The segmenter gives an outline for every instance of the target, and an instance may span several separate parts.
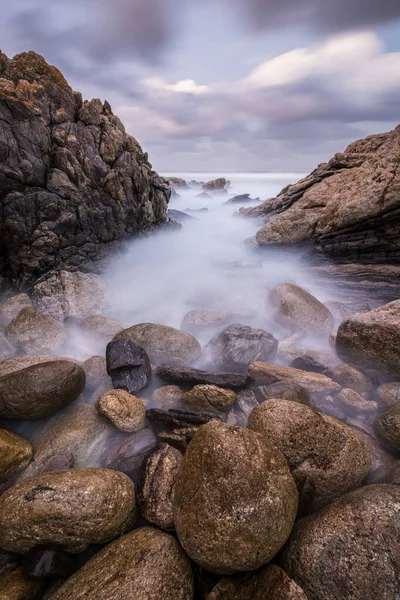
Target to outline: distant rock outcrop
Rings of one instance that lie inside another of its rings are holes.
[[[311,174],[297,183],[286,187],[276,198],[268,200],[255,208],[241,209],[241,215],[267,217],[266,223],[257,233],[256,240],[259,246],[284,245],[304,245],[318,255],[342,263],[381,264],[398,264],[400,260],[400,125],[394,131],[371,136],[353,143],[342,153],[337,154],[327,163],[322,164]]]
[[[55,67],[49,66],[42,57],[32,52],[17,55],[11,60],[0,52],[0,274],[21,288],[31,284],[40,276],[52,270],[62,268],[81,268],[94,271],[94,262],[103,257],[112,244],[137,232],[165,221],[167,207],[171,192],[166,182],[153,171],[147,155],[134,138],[127,134],[119,118],[113,114],[110,105],[99,100],[83,101],[81,94],[73,91],[63,76]]]

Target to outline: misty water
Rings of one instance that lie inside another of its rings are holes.
[[[180,177],[188,181],[206,182],[223,175],[231,182],[226,194],[213,194],[208,197],[199,197],[203,190],[199,187],[178,188],[178,197],[172,197],[169,208],[181,211],[189,209],[191,218],[184,221],[181,229],[169,228],[132,240],[124,251],[114,256],[105,277],[110,306],[107,315],[126,327],[139,323],[150,322],[180,328],[185,315],[193,309],[202,308],[232,312],[236,322],[266,329],[280,339],[286,336],[265,308],[265,300],[268,290],[281,282],[293,282],[305,288],[323,301],[334,297],[334,290],[324,287],[304,270],[305,264],[297,252],[270,251],[258,252],[244,242],[254,236],[261,224],[257,219],[238,217],[236,213],[241,206],[253,206],[266,199],[276,196],[287,184],[294,183],[302,177],[303,173],[241,173],[231,174],[205,173],[162,173],[166,177]],[[104,349],[77,332],[70,331],[69,352],[82,360],[94,354],[104,354]],[[223,204],[231,197],[249,192],[251,198],[260,198],[254,202]],[[202,344],[206,343],[219,329],[215,329],[196,334]]]

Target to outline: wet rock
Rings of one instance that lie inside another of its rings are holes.
[[[291,531],[297,510],[297,490],[282,454],[273,448],[264,437],[249,430],[225,425],[217,421],[212,421],[200,429],[189,445],[175,484],[174,519],[178,538],[189,556],[202,567],[214,572],[225,574],[256,569],[270,560],[284,544]]]
[[[307,372],[291,367],[284,367],[262,362],[256,362],[249,365],[249,376],[254,383],[258,385],[270,385],[274,383],[284,383],[300,385],[303,388],[310,394],[321,393],[329,394],[341,391],[341,386],[325,375]]]
[[[0,362],[1,362],[8,359],[13,356],[15,352],[15,348],[14,347],[10,342],[8,338],[0,331]]]
[[[4,429],[0,429],[0,482],[5,481],[25,468],[31,461],[33,452],[31,444],[26,440],[19,436]]]
[[[340,393],[335,396],[335,401],[347,416],[364,414],[367,415],[374,415],[378,409],[378,403],[366,399],[354,390],[343,388]]]
[[[353,390],[358,393],[367,397],[371,394],[373,386],[371,381],[357,366],[347,363],[339,365],[332,371],[331,375],[332,379],[338,383],[344,388],[348,388]]]
[[[281,398],[285,400],[296,402],[301,404],[310,405],[311,400],[309,394],[304,388],[297,384],[293,383],[278,382],[273,384],[258,387],[254,390],[259,403],[265,400]]]
[[[247,194],[243,194],[237,195],[231,198],[227,201],[223,203],[224,205],[247,202],[255,202],[261,200],[258,198],[254,198],[254,199],[250,197],[250,194],[246,193]]]
[[[213,410],[224,413],[229,412],[233,406],[236,400],[236,394],[234,391],[225,389],[210,385],[198,385],[183,395],[182,400],[183,405],[193,409],[208,410]]]
[[[111,391],[106,392],[100,396],[96,403],[96,406],[100,413],[110,420],[118,430],[126,432],[134,432],[143,428],[146,416],[146,410],[143,401],[123,390],[116,389]]]
[[[182,188],[186,188],[188,187],[187,183],[184,179],[176,177],[172,177],[168,178],[169,185],[170,183],[173,187]]]
[[[333,329],[333,318],[330,312],[326,307],[307,291],[291,283],[284,283],[277,286],[270,291],[266,301],[267,310],[273,310],[275,318],[283,325],[294,331],[300,331],[327,334]]]
[[[181,404],[182,398],[184,394],[183,390],[179,386],[173,385],[167,385],[169,386],[164,386],[155,390],[152,395],[152,399],[154,403],[156,408],[159,408],[163,410],[168,410],[172,408],[178,408]]]
[[[170,430],[162,431],[162,430],[157,433],[159,440],[166,443],[179,451],[184,454],[186,451],[188,445],[196,434],[198,430],[199,426],[188,426],[186,427],[177,427]]]
[[[276,354],[278,346],[277,340],[270,334],[261,329],[254,329],[248,326],[242,325],[231,325],[226,329],[211,340],[204,349],[204,354],[213,364],[219,370],[224,370],[236,372],[246,372],[250,363],[258,361],[265,362],[274,358]]]
[[[92,315],[82,320],[79,327],[83,333],[91,337],[94,341],[103,342],[108,342],[114,338],[119,333],[123,330],[123,327],[116,321],[108,317]]]
[[[53,319],[43,316],[30,307],[26,307],[21,310],[16,317],[12,320],[7,329],[7,336],[16,347],[22,352],[26,354],[41,354],[59,349],[67,341],[67,331],[62,325]]]
[[[203,425],[213,419],[219,419],[219,416],[216,410],[191,411],[183,409],[171,409],[167,411],[156,409],[151,409],[146,411],[146,415],[150,422],[164,429],[168,428],[172,429],[178,427],[189,427]]]
[[[120,340],[110,342],[107,346],[106,353],[107,371],[112,380],[114,388],[121,389],[126,391],[131,394],[135,394],[148,385],[151,375],[151,367],[149,358],[143,347],[142,347],[132,339],[118,339]]]
[[[78,406],[69,408],[64,414],[57,415],[50,419],[34,443],[34,459],[23,473],[23,477],[33,477],[44,472],[73,467],[77,468],[97,466],[98,453],[103,444],[112,431],[112,427],[98,412],[93,406]]]
[[[11,322],[19,313],[23,308],[30,307],[32,306],[31,300],[27,294],[22,293],[17,295],[16,295],[9,298],[0,304],[0,327],[6,329]]]
[[[72,556],[62,551],[58,548],[44,545],[38,545],[29,550],[24,557],[23,566],[22,564],[24,576],[39,579],[49,579],[57,578],[67,579],[76,570],[77,566],[76,562]]]
[[[86,379],[86,389],[93,390],[99,386],[108,376],[107,371],[107,366],[105,358],[101,356],[93,356],[81,364],[81,366],[85,373]]]
[[[397,349],[400,344],[400,301],[395,301],[369,312],[359,313],[343,321],[339,327],[336,340],[336,350],[340,358],[346,362],[354,363],[358,366],[375,372],[398,376],[400,369],[400,356]]]
[[[28,419],[35,419],[52,415],[78,398],[85,386],[85,375],[83,370],[77,365],[71,361],[65,360],[58,360],[50,362],[41,363],[4,375],[0,376],[0,417],[5,418]]]
[[[1,600],[40,600],[47,584],[37,580],[25,577],[21,568],[17,568],[0,581],[0,596]]]
[[[191,363],[200,357],[201,349],[199,342],[191,335],[182,331],[167,326],[148,323],[142,323],[126,329],[117,335],[114,340],[130,339],[136,341],[139,345],[143,347],[148,354],[151,361],[156,364],[178,364]]]
[[[154,374],[161,379],[173,383],[182,383],[195,385],[198,384],[206,384],[235,389],[246,386],[247,380],[247,375],[235,373],[223,373],[204,371],[188,367],[161,366],[155,369]]]
[[[86,549],[88,545],[105,543],[121,534],[132,526],[135,516],[135,492],[133,483],[124,474],[104,469],[72,469],[42,474],[16,484],[4,492],[0,497],[0,544],[5,549],[23,554],[35,546],[43,544],[55,544],[70,552],[80,552]]]
[[[315,484],[315,497],[312,508],[317,509],[360,485],[370,469],[372,461],[361,437],[349,427],[331,417],[321,414],[307,406],[280,399],[276,400],[267,400],[254,409],[249,419],[248,427],[262,435],[266,436],[270,443],[283,453],[295,479],[307,477]]]
[[[150,455],[146,462],[144,480],[139,497],[139,504],[142,516],[151,524],[168,531],[174,529],[173,510],[174,489],[176,480],[182,461],[182,454],[176,449],[165,443],[161,443],[157,447]]]
[[[391,382],[380,385],[376,391],[375,399],[379,406],[381,408],[385,410],[394,406],[397,404],[400,404],[400,382]]]
[[[223,311],[201,308],[197,308],[187,313],[184,318],[181,325],[181,329],[186,332],[195,334],[201,332],[210,328],[227,326],[233,319],[233,314]]]
[[[379,440],[384,447],[397,454],[400,454],[400,404],[398,404],[393,406],[393,407],[377,416],[374,423],[374,430]]]
[[[400,487],[393,485],[374,485],[358,489],[346,495],[313,516],[298,521],[290,538],[283,555],[283,566],[288,574],[301,586],[309,600],[361,600],[390,599],[395,598],[400,588],[400,555],[397,541],[399,537]]]
[[[164,532],[148,527],[141,527],[113,542],[101,550],[76,573],[53,595],[52,600],[68,600],[72,597],[78,600],[118,600],[122,598],[134,600],[193,600],[193,584],[190,563],[175,538]]]
[[[145,461],[150,452],[154,449],[158,441],[156,436],[151,429],[143,429],[129,436],[122,436],[121,434],[114,439],[107,443],[103,456],[102,465],[106,468],[113,469],[123,472],[136,482],[140,481]]]
[[[35,307],[40,313],[61,321],[68,318],[75,318],[79,319],[103,312],[107,309],[107,301],[103,281],[97,274],[63,271],[56,271],[35,284],[32,293],[32,299]]]

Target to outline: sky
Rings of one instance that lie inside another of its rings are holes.
[[[107,99],[130,133],[135,136],[147,152],[154,167],[161,172],[181,171],[308,171],[346,147],[352,141],[369,134],[392,129],[400,122],[400,0],[226,0],[16,0],[3,5],[0,26],[0,47],[9,57],[33,49],[61,70],[73,88],[82,92],[85,98]]]

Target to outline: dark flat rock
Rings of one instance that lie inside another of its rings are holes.
[[[230,388],[238,388],[245,387],[248,377],[247,373],[245,374],[221,372],[216,372],[204,371],[189,367],[171,366],[160,366],[155,369],[154,375],[165,381],[173,383],[189,383],[194,385],[199,384],[207,384]]]

